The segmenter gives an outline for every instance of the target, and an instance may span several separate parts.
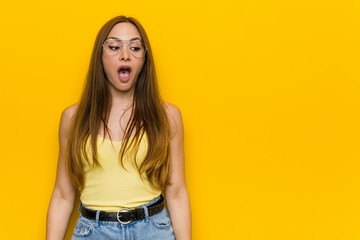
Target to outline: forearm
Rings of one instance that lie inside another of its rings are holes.
[[[165,192],[166,203],[169,214],[173,227],[175,235],[176,240],[191,240],[191,210],[189,198],[188,193],[186,187],[185,187],[176,194],[176,196],[167,196]]]
[[[47,215],[46,232],[46,240],[63,240],[65,236],[68,225],[74,205],[74,199],[64,199],[60,197],[52,196],[49,206]]]

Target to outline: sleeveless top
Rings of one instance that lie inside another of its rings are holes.
[[[90,164],[83,158],[84,168],[84,175],[85,185],[80,194],[80,199],[85,206],[97,210],[112,212],[118,211],[122,208],[128,208],[133,209],[150,201],[160,195],[161,191],[154,189],[143,173],[144,179],[141,179],[134,163],[134,154],[131,154],[131,148],[124,154],[123,162],[125,169],[120,165],[119,154],[123,141],[116,142],[105,139],[98,135],[97,139],[98,161],[102,167],[94,165],[90,148],[90,136],[87,141],[87,150],[86,152],[89,157]],[[148,141],[146,132],[141,139],[136,159],[138,167],[144,159],[148,148]],[[128,143],[129,145],[133,136],[131,136]]]

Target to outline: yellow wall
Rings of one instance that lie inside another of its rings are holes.
[[[61,112],[67,106],[77,101],[81,92],[97,30],[109,19],[120,14],[136,17],[143,24],[148,33],[154,53],[161,91],[164,99],[177,105],[182,111],[185,126],[186,178],[192,206],[194,239],[242,239],[246,240],[315,239],[360,239],[360,171],[359,49],[360,3],[354,0],[287,1],[283,0],[211,1],[68,1],[56,3],[45,1],[10,1],[1,4],[0,16],[1,26],[0,51],[1,55],[0,122],[2,127],[0,180],[1,184],[1,239],[44,239],[47,208],[55,181],[58,147],[58,126]],[[73,231],[77,215],[77,205],[68,231]]]

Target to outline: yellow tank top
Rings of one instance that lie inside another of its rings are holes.
[[[161,194],[161,192],[153,188],[147,179],[143,180],[140,178],[137,168],[132,164],[134,155],[131,156],[131,150],[127,151],[123,159],[123,162],[126,169],[123,169],[119,161],[119,152],[123,142],[112,142],[99,136],[97,138],[98,160],[102,167],[91,165],[93,163],[90,150],[90,136],[87,142],[87,153],[89,157],[90,164],[83,158],[84,168],[84,175],[85,185],[80,195],[80,199],[85,206],[93,209],[111,212],[118,211],[123,207],[133,209],[150,201]],[[140,143],[137,156],[138,167],[144,159],[148,148],[148,141],[146,131]],[[129,139],[129,144],[131,139]]]

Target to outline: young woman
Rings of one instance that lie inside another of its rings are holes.
[[[76,193],[80,193],[79,217],[71,239],[176,239],[191,239],[191,215],[189,198],[185,182],[183,142],[183,124],[180,110],[174,105],[161,100],[158,89],[152,52],[146,32],[137,20],[131,17],[119,16],[108,21],[100,30],[96,38],[84,91],[79,102],[65,109],[61,117],[59,133],[60,148],[56,181],[49,206],[47,218],[47,240],[64,239],[69,220],[73,209]]]

